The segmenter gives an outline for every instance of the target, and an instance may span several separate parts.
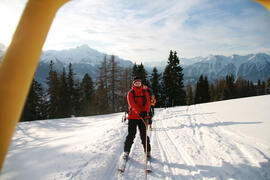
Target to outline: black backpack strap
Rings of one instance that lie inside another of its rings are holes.
[[[133,89],[132,88],[131,92],[133,95],[133,99],[135,103],[136,104],[137,104],[135,98],[135,93]]]
[[[143,89],[143,99],[144,97],[143,102],[143,106],[145,106],[147,102],[145,93],[145,89]]]
[[[135,96],[135,92],[132,88],[131,92],[133,95],[133,99],[136,105],[137,103],[135,97],[143,97],[144,98],[143,101],[143,106],[145,106],[147,101],[146,99],[145,90],[144,88],[143,91],[143,96]]]

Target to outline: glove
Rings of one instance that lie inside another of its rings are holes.
[[[139,116],[143,119],[147,116],[147,112],[145,111],[143,111],[139,113]]]

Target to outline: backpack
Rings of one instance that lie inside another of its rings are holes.
[[[145,89],[141,90],[143,91],[143,96],[135,96],[135,92],[132,88],[131,92],[133,95],[133,99],[135,103],[136,104],[137,104],[136,99],[136,97],[143,97],[144,98],[143,101],[143,106],[145,106],[147,101],[145,93]]]

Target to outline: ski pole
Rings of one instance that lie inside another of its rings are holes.
[[[146,151],[145,154],[145,180],[147,180],[147,144],[148,142],[147,141],[148,137],[147,139],[148,134],[147,131],[148,125],[147,121],[145,124],[146,128],[146,137],[145,150]]]
[[[145,149],[145,180],[147,180],[147,142],[148,144],[147,138],[148,134],[147,131],[148,125],[147,121],[146,121],[142,118],[140,118],[143,122],[145,126],[146,130],[146,134]]]
[[[147,180],[147,141],[148,143],[147,138],[147,134],[148,122],[146,121],[141,117],[140,116],[138,113],[137,114],[140,118],[144,124],[146,128],[146,134],[145,149],[145,180]]]

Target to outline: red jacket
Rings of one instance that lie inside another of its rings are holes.
[[[143,91],[142,85],[140,88],[138,88],[134,86],[132,88],[134,91],[135,96],[141,96],[139,97],[135,97],[136,104],[134,101],[133,94],[131,91],[131,89],[128,93],[127,98],[129,106],[128,120],[129,119],[141,119],[141,117],[139,115],[140,112],[145,111],[146,111],[148,115],[150,108],[150,101],[149,94],[145,89],[145,92],[144,94]],[[144,106],[144,95],[145,93],[145,97],[146,103]],[[147,116],[148,118],[150,117],[148,116]]]

